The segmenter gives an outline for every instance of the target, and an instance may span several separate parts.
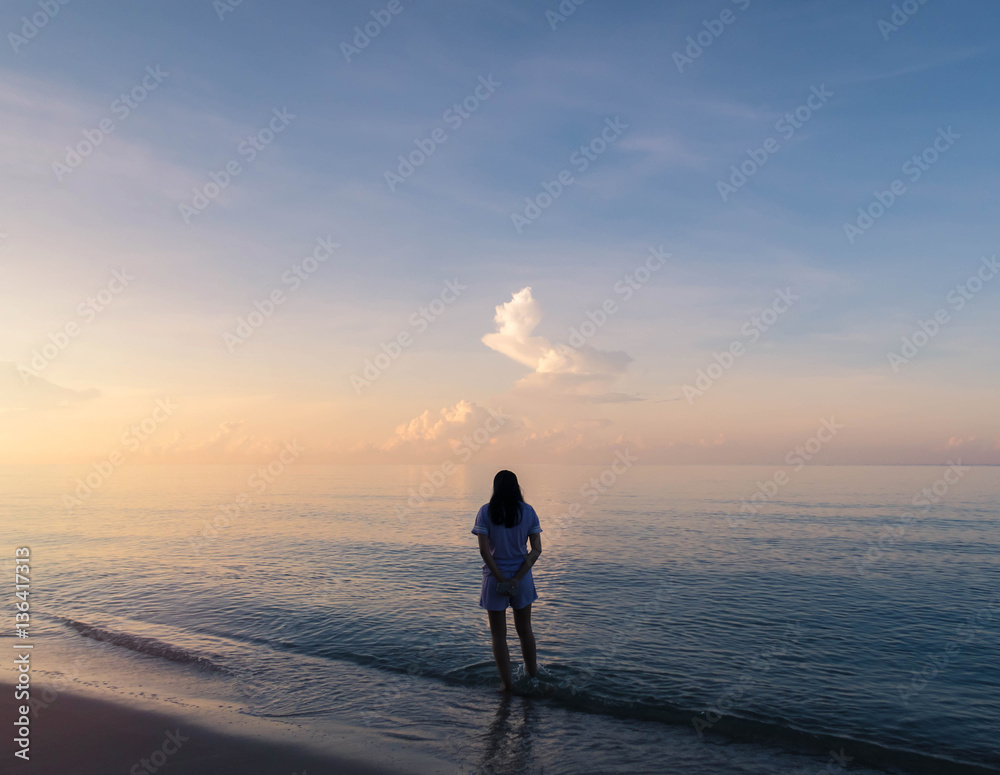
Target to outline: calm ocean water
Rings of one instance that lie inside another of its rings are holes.
[[[944,478],[947,467],[811,467],[791,474],[791,481],[749,515],[739,510],[774,467],[633,467],[590,485],[605,467],[525,466],[515,469],[543,527],[544,551],[534,573],[540,598],[533,610],[543,681],[527,698],[502,699],[479,599],[480,561],[471,527],[476,509],[487,500],[494,468],[462,466],[422,503],[412,497],[434,472],[429,466],[292,466],[270,481],[251,479],[253,467],[125,467],[70,511],[63,503],[87,469],[68,467],[0,467],[1,520],[6,547],[31,546],[39,662],[47,676],[112,691],[138,685],[182,705],[185,698],[225,697],[247,714],[287,719],[321,733],[329,720],[365,726],[453,763],[455,772],[804,773],[851,771],[951,772],[1000,771],[1000,519],[1000,468],[973,468]],[[511,626],[512,659],[520,658]]]

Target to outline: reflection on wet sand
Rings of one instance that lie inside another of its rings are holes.
[[[527,697],[518,697],[505,693],[501,695],[495,715],[488,728],[483,735],[484,746],[480,762],[475,772],[493,775],[512,775],[530,772],[531,749],[539,718],[532,699]]]

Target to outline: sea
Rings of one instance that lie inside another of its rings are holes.
[[[38,698],[78,689],[157,704],[174,713],[215,707],[291,728],[323,745],[343,724],[423,757],[450,773],[790,773],[1000,773],[1000,468],[961,466],[643,466],[611,449],[603,466],[526,465],[513,468],[542,525],[543,552],[533,572],[539,597],[532,612],[541,670],[534,680],[525,675],[512,624],[509,635],[518,695],[500,693],[485,612],[478,607],[482,562],[471,530],[477,509],[488,500],[495,467],[398,465],[126,466],[95,478],[88,466],[7,466],[0,468],[1,571],[12,587],[16,547],[30,549],[30,627]]]

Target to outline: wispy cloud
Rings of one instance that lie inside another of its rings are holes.
[[[52,409],[96,398],[101,394],[98,389],[76,390],[61,387],[41,377],[29,376],[26,381],[18,369],[18,364],[11,362],[0,362],[0,412]]]

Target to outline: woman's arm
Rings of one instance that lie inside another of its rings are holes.
[[[517,585],[533,566],[542,552],[541,539],[540,534],[533,534],[528,536],[531,547],[531,549],[525,560],[515,575],[511,580],[512,584]]]
[[[489,539],[487,535],[478,534],[479,550],[483,559],[493,576],[500,582],[506,581],[505,577],[500,571],[490,550]]]

